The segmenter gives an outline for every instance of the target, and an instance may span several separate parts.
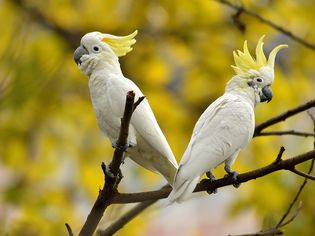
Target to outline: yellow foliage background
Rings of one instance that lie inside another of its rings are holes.
[[[68,221],[76,233],[80,229],[103,183],[103,177],[100,167],[101,161],[110,162],[113,150],[109,142],[99,131],[89,97],[88,80],[78,69],[73,61],[72,54],[81,36],[90,31],[99,31],[119,35],[126,35],[138,29],[137,41],[132,52],[120,59],[123,74],[137,83],[147,97],[162,129],[179,161],[189,140],[195,122],[208,105],[223,93],[225,84],[234,73],[230,66],[233,62],[232,51],[241,47],[246,38],[252,50],[261,35],[266,34],[265,52],[269,52],[276,44],[285,43],[290,47],[278,54],[275,70],[274,98],[271,103],[258,106],[256,110],[256,119],[259,123],[290,108],[314,98],[315,80],[315,51],[306,48],[273,29],[250,17],[243,15],[240,20],[247,25],[244,35],[233,24],[231,17],[234,11],[214,1],[204,0],[145,1],[119,0],[49,0],[45,1],[27,0],[0,1],[1,31],[0,46],[0,235],[66,235],[64,223]],[[235,194],[230,213],[234,214],[250,206],[265,227],[272,225],[280,218],[303,179],[283,171],[243,185]],[[315,6],[313,1],[270,0],[256,1],[243,0],[243,4],[248,8],[281,25],[303,38],[315,43],[315,35],[313,29]],[[281,145],[286,147],[285,157],[289,157],[313,149],[312,138],[288,137],[256,137],[237,160],[233,167],[241,172],[258,168],[273,161]],[[315,235],[315,218],[314,183],[309,183],[302,195],[303,208],[295,221],[286,227],[286,235]],[[124,176],[120,191],[140,191],[157,189],[162,183],[162,178],[128,162]],[[304,113],[274,127],[273,130],[294,129],[309,132],[314,128],[308,116]],[[118,235],[145,235],[149,223],[148,210],[124,228]],[[117,213],[123,211],[124,207],[117,207],[108,218],[115,218]],[[35,15],[36,10],[42,14],[47,22]],[[222,168],[217,169],[216,176],[223,176]],[[301,169],[305,170],[309,167],[302,164]],[[51,25],[63,30],[58,32]],[[72,37],[64,37],[67,31]],[[201,235],[196,232],[188,235]]]

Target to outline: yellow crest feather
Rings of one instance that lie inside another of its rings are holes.
[[[267,60],[263,50],[264,41],[263,43],[264,35],[259,39],[259,40],[256,47],[256,59],[253,58],[248,50],[247,41],[245,40],[243,48],[243,52],[239,50],[233,52],[234,59],[235,63],[236,64],[231,66],[234,70],[236,74],[241,74],[246,73],[251,69],[255,70],[259,70],[261,67],[268,66],[272,69],[274,68],[275,57],[279,50],[280,50],[289,46],[283,44],[278,46],[272,50],[269,56],[268,60]]]
[[[108,34],[103,34],[103,38],[102,41],[108,44],[114,52],[118,57],[126,55],[128,52],[132,51],[132,47],[131,46],[136,43],[136,40],[134,38],[137,34],[137,30],[135,30],[132,34],[125,36],[116,36]]]

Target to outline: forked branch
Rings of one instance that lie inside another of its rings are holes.
[[[103,187],[100,191],[91,211],[88,216],[78,236],[92,236],[96,229],[106,209],[111,203],[112,198],[117,194],[117,187],[122,177],[120,170],[120,166],[123,160],[124,156],[124,152],[126,151],[130,120],[131,120],[132,114],[136,108],[145,97],[141,97],[135,104],[134,100],[135,98],[135,94],[133,91],[129,91],[126,96],[126,100],[124,112],[121,122],[120,132],[114,153],[112,161],[108,167],[102,162],[102,169],[104,173],[105,177],[105,182]]]

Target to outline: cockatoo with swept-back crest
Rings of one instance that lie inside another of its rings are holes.
[[[132,50],[132,46],[136,41],[134,38],[138,32],[137,31],[127,36],[117,36],[95,32],[88,33],[81,38],[81,45],[74,51],[74,59],[80,68],[89,78],[89,85],[91,98],[96,115],[99,127],[114,145],[118,138],[121,121],[123,114],[126,95],[128,91],[135,91],[135,100],[143,95],[139,88],[130,80],[124,77],[120,67],[118,57],[123,56]],[[169,184],[173,183],[174,176],[178,167],[176,160],[169,145],[158,124],[147,100],[144,100],[137,108],[134,113],[130,123],[128,141],[130,148],[127,149],[127,155],[138,164],[148,169],[161,174],[165,177]]]
[[[255,125],[254,112],[254,108],[256,104],[267,101],[269,102],[272,98],[271,86],[274,80],[274,63],[277,52],[281,49],[287,47],[287,45],[280,45],[272,50],[267,61],[263,49],[263,36],[259,40],[256,49],[256,60],[252,57],[248,49],[246,40],[244,44],[243,52],[239,50],[233,52],[235,62],[235,66],[232,66],[236,74],[227,84],[224,95],[215,100],[205,111],[201,116],[195,125],[191,139],[187,148],[183,156],[173,184],[173,190],[169,196],[170,202],[181,202],[186,199],[193,191],[202,175],[206,173],[209,178],[213,180],[214,177],[211,171],[225,161],[225,171],[234,178],[237,185],[237,172],[232,170],[231,167],[241,149],[245,147],[249,142],[253,135]]]

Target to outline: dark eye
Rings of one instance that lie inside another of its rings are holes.
[[[263,82],[263,79],[258,77],[257,79],[256,77],[256,81],[259,83]]]
[[[100,50],[98,46],[94,46],[93,49],[96,53],[97,52]]]

